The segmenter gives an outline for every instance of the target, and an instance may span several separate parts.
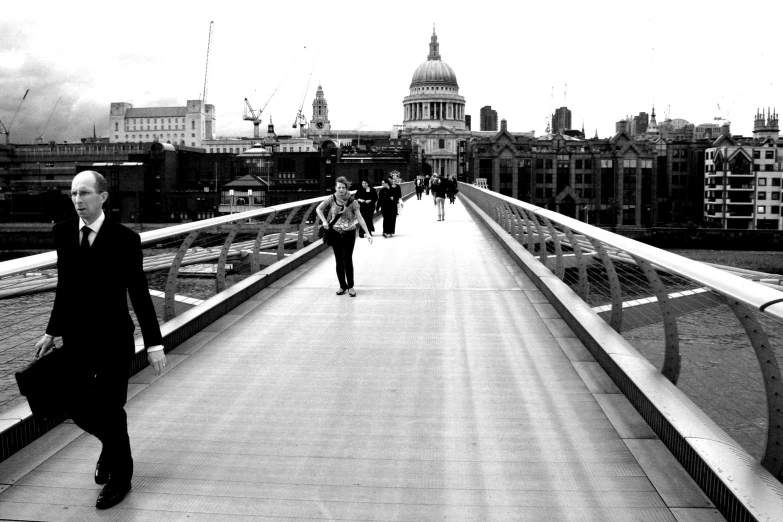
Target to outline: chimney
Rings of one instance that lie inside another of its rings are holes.
[[[503,132],[507,131],[507,121],[504,119],[502,119],[501,122],[501,129],[499,129]]]
[[[724,136],[730,136],[730,127],[728,123],[724,123],[721,128],[721,134]]]

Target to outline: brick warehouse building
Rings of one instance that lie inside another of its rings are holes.
[[[712,141],[685,142],[660,140],[652,141],[633,141],[624,131],[609,139],[595,139],[583,140],[559,133],[534,138],[510,134],[503,119],[500,131],[492,137],[474,138],[468,141],[465,152],[469,182],[477,178],[485,178],[490,189],[515,198],[548,208],[592,224],[646,226],[663,223],[701,222],[702,207],[704,152]]]

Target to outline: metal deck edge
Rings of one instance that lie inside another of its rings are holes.
[[[518,242],[475,204],[460,194],[460,198],[468,210],[485,226],[556,309],[569,326],[657,435],[728,521],[779,521],[783,508],[783,486],[693,403],[604,321],[565,284],[543,265]]]

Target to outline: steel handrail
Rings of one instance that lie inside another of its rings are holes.
[[[593,238],[618,249],[645,259],[664,270],[695,282],[727,297],[735,299],[745,306],[783,321],[783,299],[779,291],[727,272],[637,241],[544,208],[503,195],[493,191],[462,183],[460,184],[524,209],[537,215],[554,221],[574,231]]]

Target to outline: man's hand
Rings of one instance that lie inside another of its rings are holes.
[[[42,357],[45,355],[55,347],[54,342],[54,338],[48,334],[44,334],[44,335],[35,345],[36,350],[37,348],[36,358]]]
[[[165,354],[163,350],[154,351],[148,352],[148,360],[151,366],[154,368],[156,375],[160,375],[165,367],[166,363],[166,358]]]

